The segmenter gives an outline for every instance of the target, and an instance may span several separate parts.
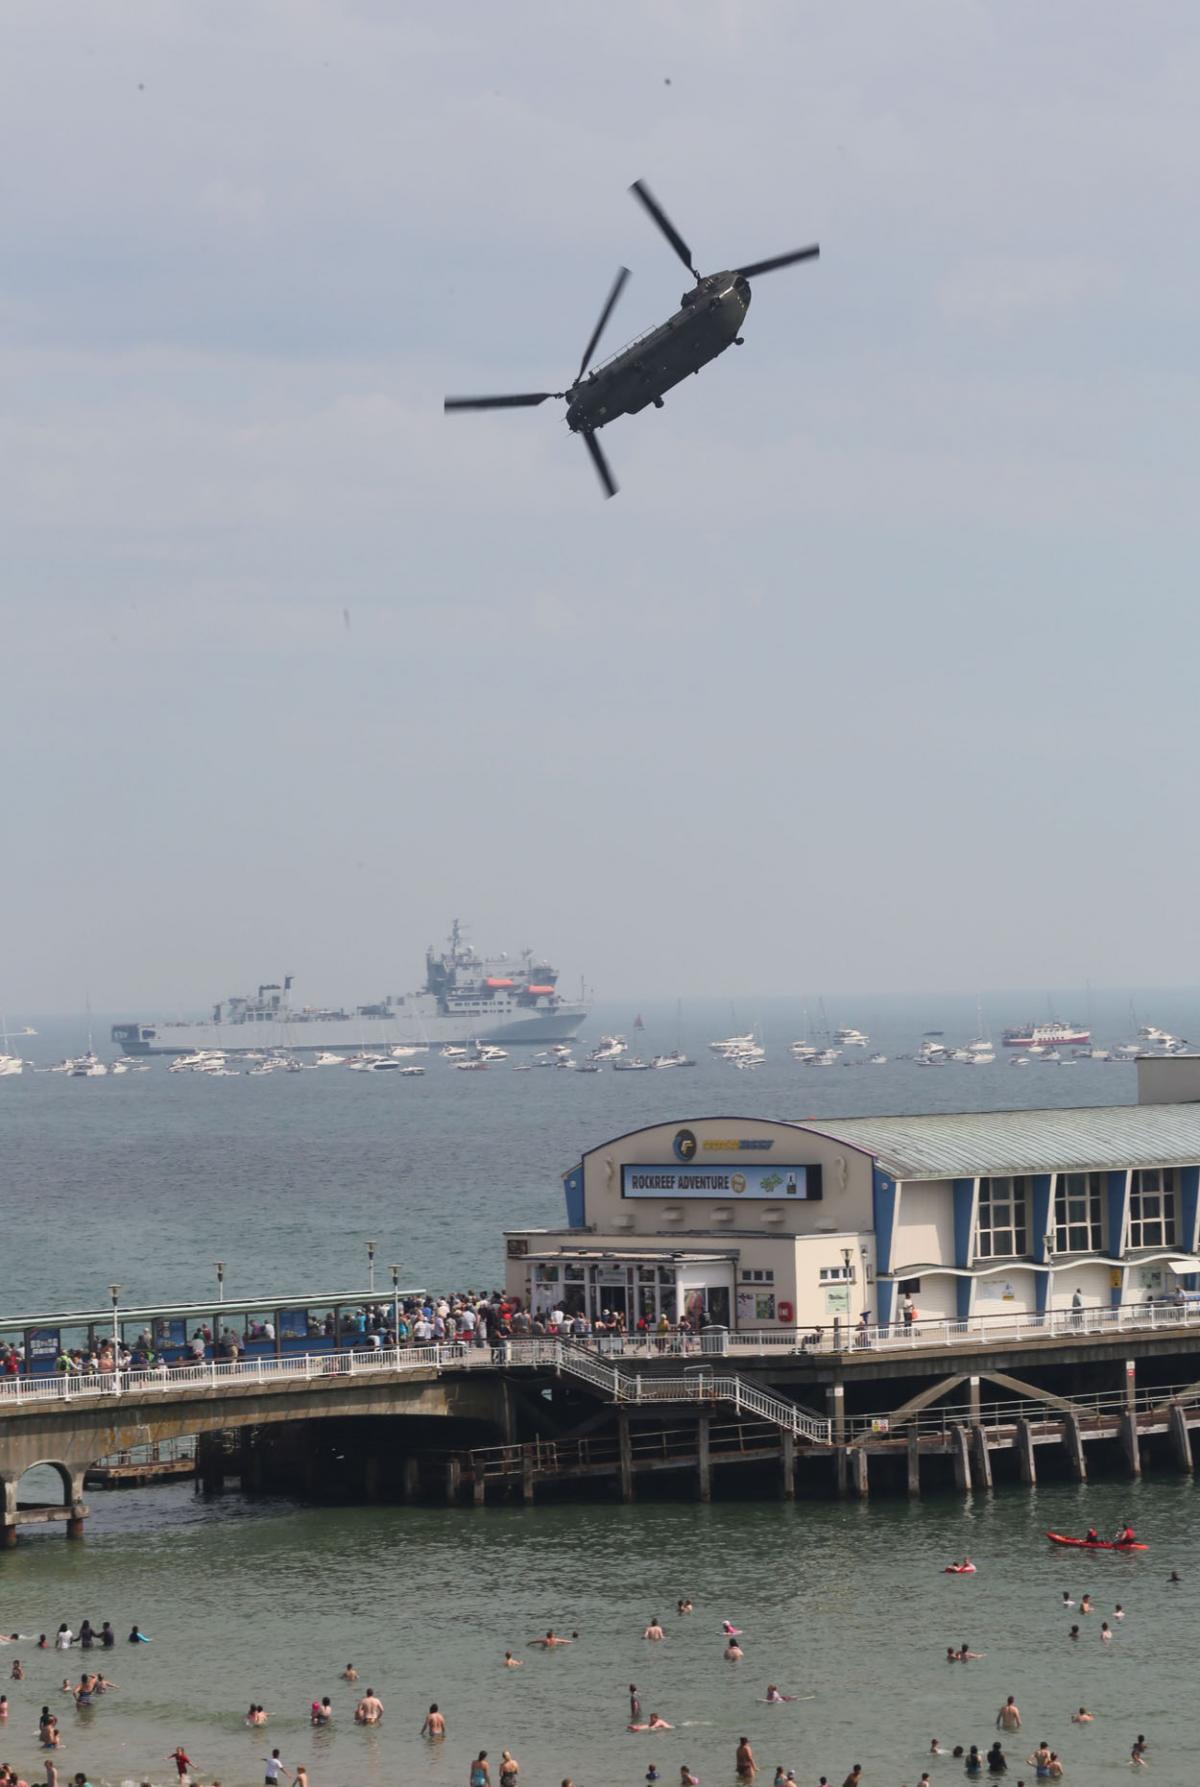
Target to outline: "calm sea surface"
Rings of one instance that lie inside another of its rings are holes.
[[[987,1747],[997,1706],[1015,1692],[1026,1719],[1020,1741],[1006,1745],[1014,1779],[1033,1778],[1023,1759],[1044,1734],[1078,1783],[1123,1777],[1136,1732],[1150,1735],[1153,1780],[1182,1784],[1195,1779],[1192,1705],[1200,1542],[1193,1485],[1165,1475],[1134,1488],[1114,1482],[855,1505],[729,1502],[472,1510],[306,1509],[286,1502],[198,1501],[188,1488],[93,1496],[86,1543],[68,1546],[57,1528],[0,1557],[0,1629],[30,1633],[109,1618],[122,1634],[136,1619],[155,1642],[109,1654],[118,1691],[80,1715],[58,1691],[63,1662],[26,1644],[0,1649],[0,1674],[19,1650],[29,1679],[11,1684],[0,1757],[33,1767],[38,1707],[49,1700],[67,1733],[63,1762],[101,1782],[174,1779],[163,1757],[182,1741],[204,1779],[250,1787],[275,1743],[289,1766],[305,1761],[314,1787],[383,1783],[465,1787],[473,1754],[513,1749],[526,1787],[573,1778],[578,1787],[639,1787],[651,1758],[669,1787],[686,1761],[707,1787],[732,1782],[735,1741],[749,1735],[767,1785],[779,1761],[812,1787],[862,1761],[866,1787],[962,1780],[960,1764],[925,1757],[931,1737]],[[227,1261],[229,1296],[361,1288],[369,1236],[409,1283],[449,1287],[497,1280],[504,1226],[561,1223],[560,1172],[603,1138],[653,1120],[711,1114],[784,1116],[1129,1101],[1135,1072],[1123,1065],[799,1069],[785,1054],[804,1019],[782,1007],[761,1013],[770,1057],[758,1074],[741,1074],[708,1056],[703,1044],[734,1027],[728,1007],[685,1013],[682,1040],[700,1059],[694,1070],[649,1075],[457,1074],[435,1060],[423,1081],[322,1070],[302,1075],[215,1080],[153,1072],[90,1082],[40,1074],[0,1082],[4,1312],[102,1305],[114,1279],[128,1302],[210,1294],[216,1257]],[[958,1041],[974,1034],[974,1003],[869,1001],[837,1014],[894,1057],[936,1026]],[[1129,1516],[1153,1547],[1139,1556],[1068,1558],[1040,1536]],[[337,1676],[349,1659],[387,1704],[379,1730],[354,1728],[352,1692]],[[677,1729],[651,1737],[624,1735],[628,1682]],[[77,1027],[47,1025],[22,1051],[45,1063],[83,1044]],[[1200,1001],[1182,998],[1146,1014],[1177,1033],[1200,1032]],[[1073,1645],[1059,1599],[1090,1588],[1099,1610]],[[645,1053],[675,1045],[676,1014],[646,1010]],[[544,1656],[525,1642],[549,1624],[581,1635],[570,1648]],[[429,1747],[417,1732],[431,1700],[448,1716],[447,1742]],[[722,1661],[721,1619],[744,1626],[745,1663]],[[339,1716],[331,1731],[311,1731],[306,1707],[328,1692]],[[1128,1010],[1114,1008],[1095,1024],[1100,1041],[1128,1036]],[[947,1644],[967,1640],[986,1660],[952,1668],[941,1661]],[[945,1577],[940,1566],[968,1550],[980,1566],[974,1579]],[[1107,1648],[1098,1627],[1118,1599],[1129,1613]],[[602,1011],[588,1028],[629,1030],[633,1012]],[[251,1699],[272,1713],[265,1733],[240,1724]],[[768,1681],[803,1699],[782,1708],[760,1704]],[[639,1635],[651,1614],[662,1615],[668,1640],[648,1645]],[[1030,1015],[1023,1007],[988,1012],[995,1029]],[[1080,1702],[1098,1714],[1091,1726],[1069,1724]],[[521,1671],[500,1667],[505,1647],[526,1658]],[[696,1600],[690,1618],[672,1611],[683,1593]]]

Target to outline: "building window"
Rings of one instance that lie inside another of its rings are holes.
[[[773,1284],[775,1279],[774,1269],[759,1269],[742,1269],[740,1276],[743,1283],[752,1283]]]
[[[1056,1253],[1101,1252],[1103,1245],[1103,1173],[1060,1173],[1056,1180],[1053,1245]]]
[[[1176,1187],[1174,1169],[1140,1169],[1133,1172],[1130,1205],[1128,1246],[1131,1250],[1156,1247],[1172,1247],[1177,1245]]]
[[[914,1278],[899,1282],[898,1289],[902,1295],[915,1295],[920,1293],[921,1286],[921,1282],[920,1278]]]
[[[853,1282],[854,1276],[852,1267],[839,1266],[819,1268],[819,1283],[840,1283]]]
[[[1027,1183],[1024,1177],[1004,1177],[981,1178],[976,1236],[976,1256],[980,1259],[1021,1257],[1028,1253],[1027,1214]]]

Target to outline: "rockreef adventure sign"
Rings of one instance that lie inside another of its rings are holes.
[[[821,1171],[819,1165],[753,1165],[731,1163],[721,1166],[622,1165],[622,1197],[627,1198],[818,1200],[822,1198]]]

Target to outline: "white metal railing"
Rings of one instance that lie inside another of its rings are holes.
[[[170,1394],[238,1388],[284,1381],[321,1381],[336,1377],[358,1377],[421,1368],[471,1365],[467,1344],[459,1342],[441,1345],[297,1355],[240,1361],[207,1361],[178,1366],[81,1375],[0,1379],[0,1412],[12,1405],[83,1402],[99,1398],[128,1395]]]
[[[901,1434],[914,1427],[920,1433],[945,1433],[958,1426],[1012,1427],[1022,1419],[1034,1425],[1061,1422],[1071,1413],[1081,1420],[1115,1420],[1130,1413],[1137,1415],[1166,1412],[1179,1397],[1190,1396],[1195,1407],[1196,1394],[1191,1383],[1138,1389],[1132,1395],[1123,1390],[1075,1394],[1061,1400],[1044,1400],[1034,1397],[981,1402],[977,1408],[970,1404],[934,1404],[907,1415],[893,1411],[847,1416],[845,1424],[846,1438],[857,1438],[872,1432]]]
[[[1166,1302],[1123,1305],[1117,1308],[1060,1309],[1046,1312],[974,1316],[963,1319],[917,1320],[907,1324],[901,1319],[886,1325],[839,1322],[836,1334],[827,1326],[811,1334],[806,1351],[904,1350],[969,1341],[980,1343],[1046,1338],[1076,1338],[1113,1335],[1142,1330],[1158,1330],[1200,1327],[1200,1302],[1190,1301],[1182,1305]]]

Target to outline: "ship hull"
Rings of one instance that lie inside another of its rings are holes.
[[[540,1045],[573,1040],[588,1014],[587,1006],[562,1002],[554,1008],[499,1015],[492,1018],[408,1012],[399,1007],[386,1017],[290,1017],[287,1021],[242,1023],[183,1022],[114,1025],[112,1038],[128,1055],[183,1054],[199,1050],[219,1050],[234,1054],[273,1049],[297,1054],[325,1050],[385,1049],[397,1045],[465,1045],[475,1042]]]

